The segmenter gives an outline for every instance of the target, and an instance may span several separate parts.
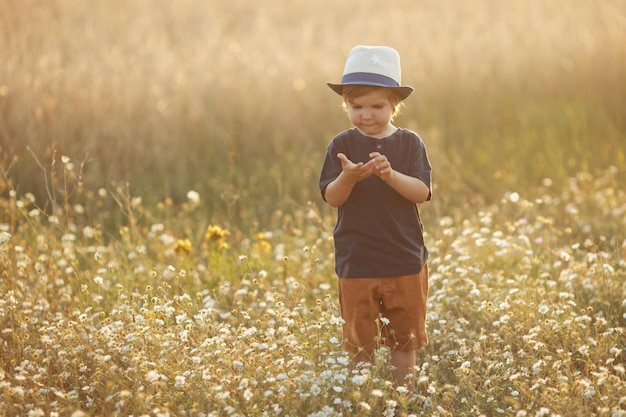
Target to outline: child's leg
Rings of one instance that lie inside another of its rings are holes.
[[[383,292],[383,305],[382,314],[390,321],[385,329],[387,343],[391,349],[390,362],[394,368],[393,377],[397,386],[406,385],[409,390],[413,390],[415,385],[416,350],[422,348],[428,341],[425,325],[426,313],[426,304],[428,293],[428,268],[426,264],[418,274],[398,277],[394,279],[388,279],[389,288]]]
[[[338,290],[341,315],[344,321],[343,328],[343,346],[354,355],[352,361],[355,366],[358,362],[373,363],[374,359],[374,352],[378,343],[378,329],[376,321],[380,313],[380,302],[376,293],[381,279],[373,278],[346,278],[339,280]]]
[[[406,386],[411,391],[413,391],[415,386],[415,374],[414,370],[416,363],[415,351],[404,351],[392,350],[390,356],[391,364],[394,368],[392,372],[396,386]]]

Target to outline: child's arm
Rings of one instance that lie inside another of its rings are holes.
[[[430,191],[427,186],[418,178],[409,176],[391,169],[390,172],[386,180],[381,176],[390,186],[405,198],[414,203],[419,204],[425,202],[428,198]]]
[[[367,164],[360,162],[355,164],[351,161],[342,153],[338,153],[337,156],[340,160],[342,164],[342,171],[339,176],[326,187],[324,196],[327,203],[334,207],[338,207],[344,204],[356,183],[370,176],[373,172],[373,165],[370,160]]]
[[[425,202],[428,198],[430,191],[427,185],[418,178],[412,177],[394,170],[385,156],[375,152],[369,155],[372,158],[369,163],[374,162],[374,173],[405,198],[414,203],[419,204]]]

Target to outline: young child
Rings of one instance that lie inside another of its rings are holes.
[[[424,144],[418,135],[409,130],[395,127],[392,122],[402,103],[413,91],[412,87],[400,85],[400,59],[396,50],[385,46],[356,46],[349,52],[340,84],[327,83],[329,87],[344,98],[344,105],[353,128],[338,134],[328,146],[320,176],[319,185],[323,199],[333,207],[338,207],[338,218],[334,232],[335,260],[341,313],[343,320],[344,347],[353,354],[353,363],[373,362],[376,349],[381,346],[389,347],[394,381],[399,385],[414,386],[415,351],[426,345],[428,340],[425,328],[426,302],[428,291],[427,249],[423,239],[423,229],[417,205],[431,199],[431,167]]]

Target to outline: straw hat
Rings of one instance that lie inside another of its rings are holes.
[[[401,76],[400,57],[397,51],[391,47],[383,46],[370,46],[358,45],[351,50],[348,56],[344,69],[342,78],[340,83],[326,83],[332,90],[341,95],[343,85],[369,85],[390,88],[397,91],[400,95],[402,99],[406,99],[413,91],[413,87],[401,85]]]

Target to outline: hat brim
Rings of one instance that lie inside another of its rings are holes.
[[[386,85],[375,83],[362,82],[354,83],[333,83],[327,82],[328,87],[329,87],[335,92],[340,95],[342,95],[343,86],[350,85],[359,85],[374,86],[391,89],[397,92],[400,96],[402,100],[408,98],[410,94],[414,91],[413,87],[407,86],[400,86],[394,87]]]

